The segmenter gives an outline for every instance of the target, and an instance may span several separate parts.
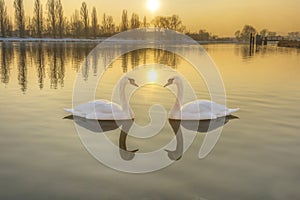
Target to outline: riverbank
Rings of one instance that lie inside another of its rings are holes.
[[[12,38],[0,38],[0,42],[103,42],[103,41],[108,38],[104,38],[88,39],[80,38],[18,38],[16,37]]]
[[[283,41],[279,41],[278,44],[279,47],[283,47],[296,48],[300,48],[300,41],[295,41],[281,40]]]
[[[89,39],[83,38],[20,38],[15,37],[11,38],[0,38],[0,42],[36,42],[55,43],[80,43],[100,43],[104,41],[109,38],[104,37],[102,38]],[[196,41],[200,44],[245,44],[249,42],[243,42],[235,40],[210,40],[206,41]],[[119,40],[115,39],[116,40],[109,40],[112,41],[119,42],[123,40]]]

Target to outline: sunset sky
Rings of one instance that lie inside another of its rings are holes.
[[[112,15],[116,24],[120,23],[121,14],[123,9],[127,9],[130,17],[132,12],[139,14],[141,19],[144,16],[151,20],[154,16],[160,15],[165,16],[174,14],[178,14],[187,28],[187,30],[196,31],[200,29],[204,29],[220,36],[233,36],[235,31],[242,28],[243,24],[251,24],[259,30],[266,28],[271,31],[275,31],[285,36],[287,32],[300,31],[300,20],[299,16],[300,4],[300,0],[254,0],[250,1],[232,0],[208,0],[204,1],[200,0],[158,0],[160,5],[159,9],[152,13],[147,7],[147,0],[86,0],[90,10],[94,6],[96,6],[101,23],[101,17],[104,12],[109,15]],[[62,0],[65,13],[68,17],[75,9],[79,9],[83,0]],[[32,15],[34,0],[24,0],[24,3],[26,15]],[[13,0],[5,0],[8,7],[9,13],[13,13]],[[43,5],[46,5],[46,0],[42,0]]]

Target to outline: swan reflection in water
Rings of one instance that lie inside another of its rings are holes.
[[[175,150],[171,150],[165,149],[166,153],[167,151],[168,157],[172,160],[179,160],[182,158],[184,146],[183,142],[182,127],[183,127],[188,130],[190,130],[195,132],[208,133],[218,128],[223,126],[231,120],[235,119],[239,119],[238,117],[231,115],[228,116],[222,117],[216,119],[208,120],[181,120],[169,119],[169,122],[175,135],[176,135],[176,148]]]
[[[114,130],[119,129],[120,129],[119,144],[119,149],[120,157],[124,160],[128,161],[132,160],[135,156],[135,153],[140,150],[139,149],[129,150],[127,148],[126,142],[129,130],[133,124],[133,120],[120,120],[116,121],[112,120],[96,120],[88,119],[76,116],[74,117],[73,115],[70,115],[63,118],[73,120],[78,125],[92,132],[97,133],[103,133]]]
[[[198,132],[210,134],[210,132],[214,130],[223,126],[231,120],[235,119],[239,119],[238,117],[231,115],[210,120],[179,120],[169,119],[169,122],[176,137],[176,149],[174,150],[165,149],[170,160],[176,161],[181,159],[183,154],[184,148],[184,144],[182,132],[182,127],[186,129],[194,132]],[[135,153],[140,149],[128,150],[127,147],[126,142],[129,131],[134,121],[132,120],[121,120],[117,121],[109,120],[93,120],[80,117],[70,115],[64,118],[74,120],[76,124],[92,132],[97,133],[103,133],[117,129],[120,129],[119,144],[119,151],[120,157],[124,160],[129,161],[135,157]]]

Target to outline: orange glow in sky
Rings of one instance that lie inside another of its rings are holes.
[[[109,15],[112,15],[116,24],[120,24],[122,10],[127,8],[130,18],[132,12],[138,13],[141,20],[145,16],[149,19],[153,19],[153,17],[158,15],[163,16],[169,16],[173,14],[178,14],[187,28],[187,30],[196,31],[200,29],[204,29],[220,36],[233,36],[235,31],[242,29],[243,25],[248,24],[253,25],[258,30],[265,28],[283,35],[293,31],[300,31],[300,22],[299,18],[300,0],[254,0],[250,1],[232,0],[213,0],[209,1],[195,0],[149,0],[153,3],[150,3],[146,0],[86,0],[90,13],[94,5],[97,9],[100,23],[104,12]],[[73,13],[75,9],[79,10],[83,0],[62,0],[65,14],[68,16]],[[33,4],[34,0],[24,0],[25,14],[31,17],[33,10]],[[13,13],[13,0],[5,0],[9,13]],[[43,5],[46,6],[46,0],[42,0]]]

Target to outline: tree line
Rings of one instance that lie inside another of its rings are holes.
[[[271,31],[265,28],[259,31],[254,27],[251,25],[244,25],[243,29],[241,30],[236,31],[234,35],[235,35],[236,39],[240,41],[246,41],[250,40],[250,36],[251,34],[253,35],[258,34],[263,38],[267,37],[271,37],[278,36],[277,32],[273,31]],[[290,40],[295,40],[299,38],[300,36],[300,32],[289,32],[286,38]]]
[[[250,36],[252,33],[253,37],[255,34],[259,34],[260,35],[264,38],[264,37],[273,36],[277,36],[277,33],[273,31],[268,31],[270,30],[266,29],[265,28],[260,31],[257,31],[257,29],[251,25],[244,25],[243,29],[241,30],[237,30],[234,35],[235,35],[236,39],[240,41],[246,41],[250,40]]]
[[[42,5],[41,0],[34,0],[32,17],[26,17],[25,13],[23,0],[14,0],[13,4],[14,8],[14,20],[8,15],[7,8],[5,4],[5,0],[0,0],[0,37],[10,37],[15,36],[23,38],[26,37],[33,37],[40,38],[44,37],[61,38],[65,37],[80,38],[93,38],[110,36],[120,32],[129,30],[130,29],[152,27],[169,29],[184,33],[196,40],[202,41],[215,40],[222,40],[226,39],[230,40],[233,38],[221,38],[205,30],[201,29],[197,32],[191,32],[187,30],[182,21],[178,15],[166,16],[156,16],[153,20],[148,20],[146,16],[140,18],[140,16],[136,13],[129,14],[126,9],[122,11],[121,20],[120,24],[116,24],[112,16],[105,13],[103,13],[101,21],[98,19],[98,15],[96,7],[93,7],[91,11],[89,10],[86,2],[82,2],[80,8],[75,10],[69,17],[65,17],[63,6],[61,0],[47,0],[46,5]],[[235,32],[234,35],[238,41],[248,41],[251,33],[254,34],[259,34],[263,37],[276,36],[276,32],[263,29],[259,32],[252,25],[245,25],[242,29]],[[291,32],[287,34],[289,39],[296,39],[300,37],[300,32]]]
[[[185,32],[185,27],[178,15],[173,15],[170,17],[158,16],[149,22],[145,15],[142,19],[137,13],[132,13],[130,17],[126,9],[122,11],[121,21],[120,26],[116,24],[112,16],[105,13],[102,16],[102,21],[99,21],[96,7],[93,7],[91,11],[89,10],[86,2],[82,2],[81,7],[75,10],[70,17],[65,17],[63,6],[61,0],[47,0],[46,5],[42,5],[41,0],[35,0],[33,7],[33,17],[26,17],[25,13],[23,0],[14,0],[14,23],[11,19],[7,12],[7,7],[4,0],[0,0],[0,20],[1,36],[6,37],[17,36],[22,38],[27,37],[35,37],[39,38],[44,37],[60,38],[67,37],[73,37],[78,38],[83,37],[87,38],[91,37],[108,36],[131,29],[153,26],[156,27],[170,29],[182,32]]]

